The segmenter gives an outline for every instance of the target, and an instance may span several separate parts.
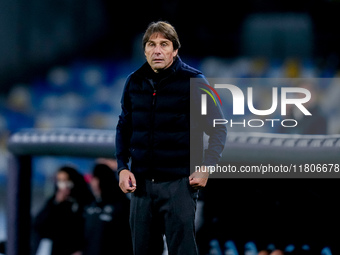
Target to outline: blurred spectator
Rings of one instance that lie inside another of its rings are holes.
[[[15,131],[20,128],[30,128],[34,126],[34,117],[32,103],[31,104],[32,97],[30,89],[25,85],[16,85],[10,92],[7,99],[6,106],[5,116],[7,123],[7,128],[11,131]]]
[[[300,64],[298,59],[290,58],[289,58],[285,61],[284,65],[285,77],[290,78],[298,78],[300,74],[301,68]]]
[[[104,158],[99,158],[95,161],[99,164],[104,164],[108,166],[115,172],[117,171],[117,160],[110,159]],[[118,176],[117,177],[118,179]]]
[[[87,205],[92,201],[93,197],[83,177],[75,168],[68,166],[63,166],[58,171],[56,175],[56,185],[55,194],[50,198],[34,220],[34,239],[39,240],[45,238],[52,240],[52,251],[51,255],[78,255],[81,247],[84,225],[82,214],[85,207]],[[35,250],[38,245],[36,243],[33,245]]]
[[[258,252],[258,255],[270,255],[268,251],[266,250],[262,250]]]
[[[284,255],[284,252],[280,250],[275,250],[271,252],[270,255]]]
[[[113,170],[110,166],[115,167],[115,163],[101,158],[100,162],[105,162],[109,164],[101,163],[97,163],[94,168],[90,182],[91,188],[96,199],[85,209],[85,237],[83,255],[125,254],[126,255],[132,254],[132,246],[128,216],[129,206],[129,200],[125,194],[120,189],[118,185],[118,180]]]

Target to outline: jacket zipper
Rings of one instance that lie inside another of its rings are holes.
[[[151,122],[152,120],[151,127],[151,135],[150,140],[151,158],[150,168],[151,172],[151,177],[153,180],[155,173],[155,169],[153,160],[154,156],[154,147],[153,149],[154,142],[154,138],[155,114],[155,108],[157,93],[157,89],[156,89],[152,80],[148,80],[151,85],[153,89],[152,98],[152,112],[151,116],[152,116]],[[165,79],[163,79],[159,82],[158,83],[158,88],[162,82]]]
[[[156,98],[156,94],[157,90],[155,88],[153,92],[153,96],[152,105],[156,104],[155,103]],[[153,108],[153,110],[154,110],[154,109]]]
[[[154,172],[155,172],[153,159],[154,157],[154,150],[153,146],[154,142],[154,135],[155,117],[155,107],[157,91],[152,80],[150,80],[150,84],[151,84],[153,88],[152,97],[152,106],[151,111],[152,109],[151,118],[151,126],[150,145],[150,170],[151,178],[154,178]]]

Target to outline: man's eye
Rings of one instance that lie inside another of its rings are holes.
[[[169,44],[166,43],[162,43],[162,47],[165,47]]]

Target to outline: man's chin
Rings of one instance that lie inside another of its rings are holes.
[[[156,72],[159,72],[165,69],[164,65],[154,65],[152,69]]]

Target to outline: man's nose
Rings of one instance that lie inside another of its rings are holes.
[[[155,50],[154,48],[154,53],[157,54],[161,53],[161,46],[160,45],[156,45]]]

